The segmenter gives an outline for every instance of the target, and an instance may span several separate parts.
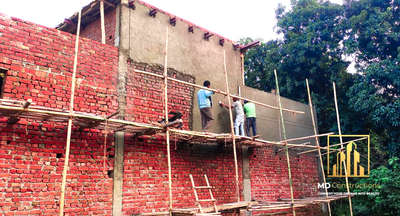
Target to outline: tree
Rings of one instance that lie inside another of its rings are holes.
[[[360,1],[348,1],[345,5],[346,23],[347,31],[345,43],[346,52],[354,55],[358,70],[360,74],[348,93],[350,100],[349,106],[355,111],[360,113],[364,116],[364,120],[374,132],[381,135],[384,139],[381,139],[383,145],[387,147],[391,155],[400,155],[400,149],[399,143],[400,137],[400,23],[400,0],[362,0]]]
[[[359,181],[360,188],[356,189],[355,192],[370,193],[366,195],[358,196],[354,200],[355,211],[355,215],[400,215],[400,206],[396,204],[400,202],[400,164],[398,158],[390,158],[387,166],[381,166],[371,171],[370,178],[366,178]]]

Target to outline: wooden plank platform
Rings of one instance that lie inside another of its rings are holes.
[[[165,139],[165,128],[158,125],[129,121],[118,119],[114,116],[107,118],[107,116],[102,116],[89,113],[80,112],[76,111],[72,113],[66,110],[39,106],[37,106],[34,101],[28,108],[23,108],[27,101],[22,101],[6,99],[0,99],[0,116],[11,118],[21,118],[38,121],[48,121],[66,123],[70,117],[73,119],[73,125],[78,126],[81,128],[86,128],[103,130],[106,125],[109,132],[123,131],[124,132],[136,134],[139,136],[151,135],[153,137],[159,136],[159,138]],[[270,141],[254,138],[256,137],[236,136],[226,133],[219,134],[217,133],[181,130],[170,127],[170,141],[182,141],[191,144],[210,144],[214,143],[221,144],[232,144],[234,138],[239,144],[253,147],[266,147],[274,145],[279,147],[290,146],[298,148],[313,149],[318,147],[310,145],[289,144],[282,141]],[[301,137],[301,139],[307,138],[308,139],[312,138],[312,136],[307,137]]]
[[[281,199],[277,201],[259,201],[257,205],[254,205],[247,209],[251,212],[260,211],[266,211],[279,210],[295,208],[300,208],[312,205],[324,203],[329,203],[333,201],[345,198],[349,198],[348,197],[347,195],[334,195],[336,196],[331,196],[327,197],[323,196],[315,197],[309,197],[302,199],[294,199],[294,202],[292,207],[291,200],[292,199]]]
[[[257,204],[257,202],[248,202],[244,201],[242,202],[228,203],[220,205],[217,206],[219,212],[220,211],[224,211],[238,209],[243,208],[247,208]],[[173,212],[172,210],[173,215],[198,215],[199,213],[199,209],[197,208],[185,208],[183,209],[173,209]],[[214,207],[206,207],[208,208],[203,208],[203,212],[206,213],[214,212]]]

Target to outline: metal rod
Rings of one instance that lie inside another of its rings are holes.
[[[294,207],[294,203],[293,184],[291,172],[290,159],[288,147],[289,146],[285,145],[285,150],[287,162],[288,170],[289,185],[290,189],[291,200],[292,210],[293,216],[296,216],[296,212]],[[280,98],[279,84],[276,70],[274,70],[275,80],[277,93],[278,101],[280,109],[280,115],[282,127],[283,139],[287,140],[283,115],[281,99]],[[288,142],[286,141],[285,141],[286,143]]]
[[[70,147],[72,128],[72,115],[71,115],[68,120],[68,126],[67,135],[66,148],[64,166],[62,176],[61,194],[60,199],[60,208],[59,215],[62,216],[64,215],[64,204],[66,181],[67,174],[69,163]],[[75,45],[75,55],[74,59],[73,72],[71,82],[71,94],[69,112],[71,114],[73,114],[74,110],[74,98],[75,94],[76,76],[78,60],[79,42],[80,35],[81,15],[81,10],[79,11],[78,20],[77,31]]]

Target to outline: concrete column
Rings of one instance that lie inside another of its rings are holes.
[[[242,160],[243,166],[242,170],[243,182],[243,191],[244,201],[251,201],[251,188],[250,173],[249,160],[249,156],[248,147],[246,146],[242,146]],[[245,214],[246,216],[251,215],[251,213],[246,211]]]
[[[117,31],[118,37],[116,37],[116,42],[119,42],[119,54],[118,77],[118,87],[117,85],[118,97],[119,109],[120,113],[119,118],[124,120],[125,116],[126,104],[126,76],[128,69],[127,62],[129,58],[129,41],[130,33],[129,29],[130,25],[130,13],[128,5],[128,0],[121,0],[121,4],[117,8],[117,16],[120,15],[116,20]],[[123,187],[124,165],[124,132],[117,132],[115,135],[115,153],[114,164],[113,187],[113,216],[122,216]]]
[[[122,212],[123,188],[123,177],[124,171],[123,173],[124,167],[124,132],[117,132],[115,135],[115,156],[114,163],[113,184],[113,216],[122,216]]]

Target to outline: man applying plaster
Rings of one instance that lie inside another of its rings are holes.
[[[211,95],[215,93],[209,90],[201,89],[197,92],[198,104],[200,110],[202,126],[203,131],[207,131],[210,126],[211,121],[214,120],[212,114],[211,108],[212,104]],[[205,82],[204,80],[203,86],[210,88],[210,81],[206,80]]]
[[[242,105],[239,99],[233,96],[232,101],[233,99],[233,103],[231,107],[233,109],[235,109],[236,117],[234,123],[235,135],[240,135],[245,136],[244,129],[244,113]],[[229,109],[229,106],[219,101],[219,105],[228,109]]]

